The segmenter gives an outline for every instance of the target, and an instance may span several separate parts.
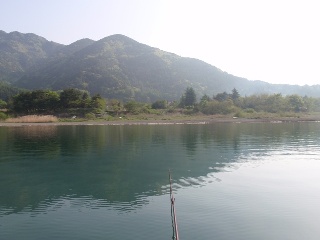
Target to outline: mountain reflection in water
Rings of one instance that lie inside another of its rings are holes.
[[[1,209],[6,209],[2,214],[16,213],[27,209],[34,210],[60,205],[63,199],[67,200],[82,199],[81,204],[88,204],[93,208],[100,206],[110,206],[120,211],[126,211],[141,207],[148,202],[147,196],[156,196],[168,193],[168,168],[173,171],[174,189],[201,186],[220,179],[214,177],[216,172],[225,171],[233,162],[244,161],[249,154],[251,158],[268,155],[275,151],[283,151],[288,154],[295,148],[306,148],[310,145],[319,147],[319,129],[317,123],[303,124],[296,123],[280,124],[226,124],[220,123],[209,125],[121,126],[50,126],[0,127],[0,148],[1,152],[0,167],[0,188],[1,192],[0,205]],[[312,139],[308,143],[304,139]]]

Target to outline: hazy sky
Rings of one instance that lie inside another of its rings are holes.
[[[145,44],[186,57],[198,58],[234,75],[247,78],[251,80],[260,80],[272,83],[283,83],[305,85],[320,84],[320,2],[315,0],[206,0],[62,0],[0,0],[0,29],[7,32],[16,31],[24,33],[34,33],[52,41],[65,44],[69,44],[83,38],[98,40],[107,36],[118,33],[123,34]]]

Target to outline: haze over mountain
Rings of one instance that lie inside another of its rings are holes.
[[[122,35],[112,35],[97,41],[86,39],[79,40],[69,45],[64,45],[49,41],[34,34],[24,34],[17,32],[6,33],[0,30],[0,81],[10,82],[12,86],[30,89],[47,89],[58,90],[68,88],[77,88],[87,90],[92,94],[98,93],[107,98],[116,98],[125,100],[134,99],[140,101],[153,101],[161,99],[172,100],[178,100],[187,87],[193,87],[200,98],[203,94],[211,95],[226,91],[230,92],[235,87],[241,95],[248,95],[262,93],[270,93],[295,94],[320,97],[320,85],[310,86],[303,86],[279,84],[271,84],[260,81],[252,81],[226,73],[216,67],[197,59],[186,58],[148,46]]]

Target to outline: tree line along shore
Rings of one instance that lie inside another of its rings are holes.
[[[97,94],[90,96],[88,91],[70,88],[61,91],[41,90],[25,91],[17,94],[6,101],[0,99],[0,121],[22,121],[37,122],[42,118],[41,122],[64,121],[104,120],[108,121],[120,120],[144,120],[153,119],[157,120],[192,119],[197,119],[206,118],[209,116],[219,116],[223,118],[246,118],[250,119],[287,117],[292,118],[305,118],[308,116],[317,116],[320,111],[320,98],[317,98],[305,96],[303,97],[296,94],[284,96],[280,94],[263,94],[247,96],[241,96],[235,87],[231,93],[223,92],[212,96],[204,95],[198,98],[193,88],[188,86],[179,101],[158,100],[152,103],[145,103],[132,100],[123,101],[118,99],[106,99]]]

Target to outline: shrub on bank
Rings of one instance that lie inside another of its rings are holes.
[[[0,120],[6,120],[8,117],[6,113],[2,112],[0,112]]]
[[[94,113],[86,113],[85,116],[86,119],[95,119],[96,117]]]

